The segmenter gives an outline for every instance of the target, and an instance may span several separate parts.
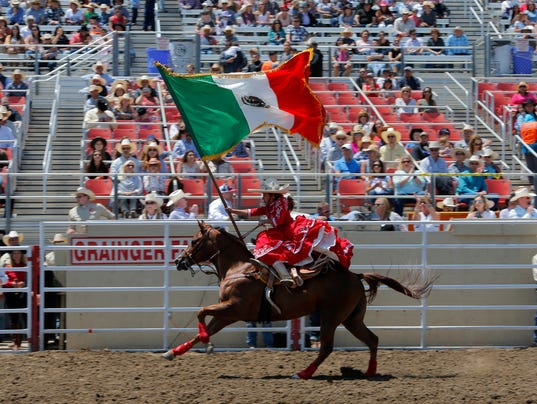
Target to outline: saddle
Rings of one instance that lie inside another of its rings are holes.
[[[313,262],[307,265],[301,267],[291,268],[290,272],[293,278],[298,277],[301,281],[295,281],[298,286],[302,286],[303,281],[316,277],[325,269],[325,265],[330,262],[330,258],[325,255],[320,255],[315,257]],[[274,280],[271,282],[276,285],[280,285],[280,281],[275,272],[271,267],[256,259],[250,259],[249,262],[260,270],[253,274],[254,278],[259,280],[268,285],[270,281],[270,274],[274,274]]]

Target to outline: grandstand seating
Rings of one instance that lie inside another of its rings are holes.
[[[208,200],[206,191],[206,185],[204,180],[199,178],[184,178],[181,180],[184,186],[183,191],[187,194],[189,194],[187,198],[190,206],[193,204],[197,204],[199,208],[199,212],[200,214],[204,212],[206,208],[205,204],[206,205]]]
[[[365,180],[359,179],[342,179],[338,181],[337,190],[338,205],[340,208],[342,213],[347,213],[354,207],[364,206],[367,201],[365,198],[361,197],[366,195],[367,184]]]
[[[99,203],[105,206],[108,206],[110,200],[109,197],[111,194],[113,187],[113,183],[111,179],[107,178],[95,178],[93,179],[87,179],[85,183],[85,187],[94,192],[96,196],[95,203]]]
[[[487,192],[490,196],[490,194],[494,194],[499,196],[498,205],[501,207],[505,207],[507,200],[510,196],[512,187],[510,179],[486,179]]]
[[[239,198],[238,205],[240,209],[259,207],[260,193],[248,191],[251,189],[260,189],[262,185],[261,179],[254,177],[239,177],[239,193],[238,191]]]

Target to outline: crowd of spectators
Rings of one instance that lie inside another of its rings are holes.
[[[111,31],[124,31],[128,28],[128,24],[135,24],[136,13],[140,2],[132,1],[133,8],[129,11],[123,4],[123,0],[113,0],[113,4],[108,0],[95,3],[87,1],[81,3],[77,0],[68,1],[68,7],[64,8],[59,0],[50,0],[45,3],[39,0],[24,1],[18,0],[11,0],[0,7],[0,52],[13,56],[20,55],[22,59],[26,59],[30,61],[38,60],[38,68],[47,68],[50,72],[56,68],[58,59],[65,55],[77,50],[83,46],[97,40]],[[17,65],[22,64],[19,57]]]
[[[85,148],[82,156],[85,178],[89,180],[105,180],[111,176],[117,183],[117,188],[113,187],[103,208],[118,212],[120,217],[131,219],[141,216],[153,218],[168,214],[170,218],[196,218],[206,206],[200,207],[189,200],[190,194],[183,191],[184,183],[191,179],[201,179],[204,183],[205,196],[210,186],[206,181],[206,165],[202,163],[196,147],[166,89],[159,80],[143,75],[133,80],[117,79],[108,74],[105,63],[98,62],[93,65],[93,73],[86,75],[87,86],[80,90],[86,95],[84,122]],[[231,178],[234,172],[226,157],[218,157],[207,163],[220,180]],[[240,142],[228,156],[248,159],[250,154],[247,142]],[[157,214],[147,206],[146,195],[157,195],[149,204],[162,200]],[[168,119],[167,138],[162,126],[163,114]],[[94,194],[90,199],[97,198]]]

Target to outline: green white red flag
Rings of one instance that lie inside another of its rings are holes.
[[[159,63],[155,63],[180,113],[202,159],[210,159],[228,152],[244,138],[254,131],[265,126],[276,126],[288,133],[297,133],[317,147],[322,138],[326,115],[324,107],[308,85],[309,65],[312,55],[312,50],[306,50],[274,69],[257,73],[207,74],[185,75],[173,73]]]

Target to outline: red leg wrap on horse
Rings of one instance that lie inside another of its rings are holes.
[[[316,364],[312,363],[305,369],[298,373],[298,376],[302,379],[310,379],[318,367]]]
[[[365,376],[374,376],[376,375],[377,367],[377,361],[375,360],[370,360],[369,363],[368,368],[365,374]]]
[[[199,322],[198,324],[199,334],[200,341],[203,343],[208,343],[209,341],[209,335],[207,331],[206,326],[204,323]]]
[[[192,342],[190,341],[188,341],[173,349],[173,352],[175,356],[181,355],[185,353],[191,349],[192,347]]]

